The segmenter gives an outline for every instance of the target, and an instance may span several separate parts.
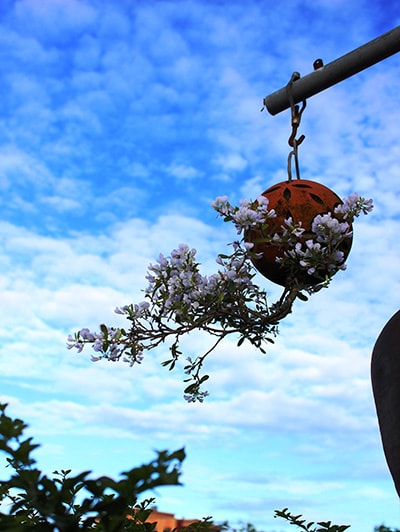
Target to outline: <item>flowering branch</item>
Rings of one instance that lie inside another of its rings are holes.
[[[85,328],[68,337],[68,346],[81,352],[86,345],[91,345],[95,353],[91,360],[126,361],[132,366],[142,362],[144,353],[159,346],[169,339],[169,358],[161,364],[172,371],[183,352],[179,351],[181,338],[193,331],[204,331],[215,338],[214,343],[204,354],[186,358],[184,398],[189,402],[202,401],[209,394],[201,388],[209,376],[201,372],[207,356],[229,335],[238,335],[238,346],[246,340],[265,354],[265,343],[272,342],[278,331],[278,323],[288,315],[296,298],[307,299],[303,291],[311,293],[327,283],[328,279],[323,279],[319,286],[310,287],[298,282],[294,275],[290,278],[279,300],[273,306],[268,304],[266,291],[253,282],[256,272],[251,260],[253,243],[246,242],[246,231],[253,228],[261,229],[264,239],[285,249],[282,264],[290,267],[317,271],[322,263],[329,262],[332,266],[329,271],[333,273],[344,266],[337,251],[339,239],[348,238],[351,221],[362,212],[367,213],[372,209],[372,202],[356,196],[347,198],[337,213],[344,221],[339,221],[329,213],[316,218],[313,227],[317,240],[311,244],[311,240],[302,241],[304,228],[288,219],[280,234],[268,235],[268,220],[275,217],[274,210],[268,210],[268,200],[261,195],[255,202],[242,201],[239,207],[232,207],[226,197],[217,198],[213,204],[214,209],[227,221],[233,221],[239,234],[244,233],[241,239],[232,243],[232,253],[228,255],[220,254],[216,260],[220,267],[212,276],[202,275],[196,257],[196,250],[182,244],[167,257],[160,254],[155,264],[149,264],[147,278],[148,283],[143,302],[116,308],[114,312],[124,315],[130,324],[128,329],[100,325],[100,332],[93,332]]]

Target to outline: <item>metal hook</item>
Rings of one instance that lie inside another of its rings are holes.
[[[296,177],[300,180],[300,172],[298,160],[298,147],[304,140],[306,136],[302,135],[296,140],[297,131],[300,125],[302,113],[306,107],[306,100],[303,100],[301,109],[299,105],[295,105],[292,90],[293,83],[300,78],[300,74],[296,71],[292,75],[290,80],[286,87],[286,90],[291,110],[291,121],[292,131],[288,141],[288,143],[293,149],[290,153],[288,159],[288,178],[290,182],[292,180],[291,163],[292,156],[295,160]]]
[[[306,102],[305,100],[301,103],[303,104],[300,110],[299,105],[295,105],[292,114],[292,123],[291,121],[292,128],[292,132],[289,138],[288,142],[289,146],[294,147],[295,143],[298,147],[304,140],[306,135],[302,135],[297,139],[295,139],[299,125],[301,120],[301,116],[306,106]]]

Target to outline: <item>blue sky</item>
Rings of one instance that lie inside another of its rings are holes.
[[[212,515],[216,521],[248,521],[265,531],[288,529],[273,518],[273,510],[287,507],[309,519],[351,524],[353,532],[366,532],[384,521],[389,526],[400,526],[399,504],[382,452],[369,376],[370,355],[376,338],[387,320],[398,310],[399,276],[399,112],[400,56],[393,57],[310,99],[300,129],[307,137],[299,149],[302,177],[322,182],[342,196],[356,192],[375,201],[374,213],[357,221],[347,271],[338,273],[329,289],[314,295],[308,303],[298,302],[265,357],[245,344],[239,350],[233,338],[222,344],[208,362],[210,396],[204,404],[187,404],[182,398],[183,370],[170,374],[160,366],[164,351],[148,354],[141,367],[97,362],[66,349],[66,335],[84,326],[95,327],[103,321],[118,324],[113,308],[142,299],[147,265],[182,242],[196,248],[206,273],[215,271],[215,258],[235,236],[235,229],[218,220],[209,205],[216,196],[227,194],[232,201],[255,197],[272,184],[286,179],[290,117],[288,111],[274,117],[260,110],[264,96],[286,85],[293,71],[308,74],[316,57],[328,63],[400,24],[400,12],[396,2],[329,0],[267,2],[263,1],[3,0],[0,4],[0,182],[1,192],[0,240],[0,400],[10,403],[9,412],[26,419],[36,440],[42,444],[36,455],[43,469],[92,469],[95,473],[114,475],[154,457],[153,450],[187,448],[182,486],[157,491],[158,509],[188,518]],[[183,342],[187,354],[197,354],[208,344],[206,336],[192,335]],[[280,294],[279,288],[260,277],[272,300]]]

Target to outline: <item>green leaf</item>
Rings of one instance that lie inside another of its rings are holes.
[[[301,292],[300,291],[297,295],[298,298],[303,301],[308,301],[308,297],[304,294]]]
[[[239,340],[237,344],[238,347],[240,347],[243,343],[245,339],[245,336],[242,336]]]
[[[320,522],[316,523],[320,526],[321,526],[326,529],[329,529],[331,525],[331,521],[326,521],[328,522]]]

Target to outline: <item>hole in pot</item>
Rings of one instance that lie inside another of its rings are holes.
[[[311,185],[300,183],[293,183],[293,186],[300,188],[312,188]]]
[[[310,193],[311,198],[318,203],[322,205],[324,205],[324,201],[318,196],[316,194]]]
[[[277,186],[274,186],[270,188],[267,190],[268,192],[269,193],[274,191],[280,188],[279,185],[275,185]]]
[[[283,195],[286,201],[290,201],[289,200],[291,197],[291,192],[289,188],[285,188],[284,193],[283,191]]]

